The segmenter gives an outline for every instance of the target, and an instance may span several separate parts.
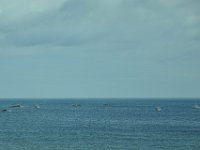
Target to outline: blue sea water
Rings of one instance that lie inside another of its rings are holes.
[[[147,99],[95,99],[63,100],[56,99],[52,100],[42,99],[44,100],[24,99],[6,100],[0,99],[0,109],[6,108],[14,104],[20,104],[25,107],[19,108],[10,108],[11,112],[0,112],[0,150],[200,150],[200,109],[194,109],[193,104],[200,104],[200,99],[163,99],[159,100]],[[161,107],[162,111],[158,112],[154,110],[157,106]],[[73,107],[72,104],[80,104],[80,107]],[[39,105],[41,109],[35,109],[34,105]],[[104,104],[109,104],[109,106],[104,106]]]

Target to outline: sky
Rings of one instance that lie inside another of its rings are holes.
[[[155,98],[168,97],[172,98],[183,97],[200,97],[200,8],[200,0],[14,0],[0,0],[0,98],[113,98]]]

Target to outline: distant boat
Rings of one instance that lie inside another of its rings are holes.
[[[158,113],[159,112],[162,110],[160,107],[156,107],[155,109]]]
[[[196,104],[192,107],[195,109],[200,109],[200,106]]]
[[[2,109],[1,112],[11,112],[11,110],[7,109]]]
[[[106,107],[109,107],[111,105],[107,103],[103,105]]]
[[[10,108],[17,108],[24,107],[22,105],[18,104],[10,106]]]
[[[34,108],[39,109],[41,107],[39,105],[35,105]]]
[[[9,110],[6,109],[2,109],[1,112],[5,112]]]
[[[80,107],[82,105],[78,104],[72,104],[73,107]]]

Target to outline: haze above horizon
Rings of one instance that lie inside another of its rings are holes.
[[[97,97],[118,98],[125,97],[129,98],[133,97],[142,98],[163,98],[167,97],[176,98],[200,98],[200,58],[200,0],[155,0],[151,1],[139,0],[103,0],[99,1],[89,0],[36,0],[32,1],[24,0],[0,0],[0,98],[25,98],[29,97],[36,98],[90,98]]]

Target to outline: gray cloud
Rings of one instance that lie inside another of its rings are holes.
[[[200,46],[199,42],[200,36],[200,12],[198,8],[200,3],[196,0],[171,0],[167,1],[163,0],[154,0],[150,1],[140,0],[114,0],[108,1],[104,0],[100,1],[84,0],[61,0],[57,1],[53,0],[49,1],[45,0],[38,0],[31,2],[23,0],[16,1],[18,2],[4,1],[0,1],[0,17],[2,21],[0,23],[0,33],[1,54],[6,53],[5,49],[11,53],[24,52],[25,47],[32,54],[36,51],[42,51],[48,49],[60,49],[57,47],[68,48],[65,50],[77,50],[90,49],[116,51],[116,50],[127,51],[132,51],[132,57],[136,59],[141,57],[149,57],[149,59],[156,59],[161,62],[164,60],[169,60],[181,57],[189,53],[196,54]],[[37,46],[37,50],[33,48]]]
[[[2,97],[10,96],[17,97],[24,96],[25,92],[29,96],[37,95],[39,97],[49,95],[52,97],[89,96],[123,96],[136,96],[140,97],[149,96],[199,96],[199,68],[200,62],[199,57],[200,41],[200,13],[199,8],[200,4],[200,0],[95,0],[36,0],[32,1],[24,0],[0,0],[0,67],[1,73],[0,84],[0,93],[3,93]]]

